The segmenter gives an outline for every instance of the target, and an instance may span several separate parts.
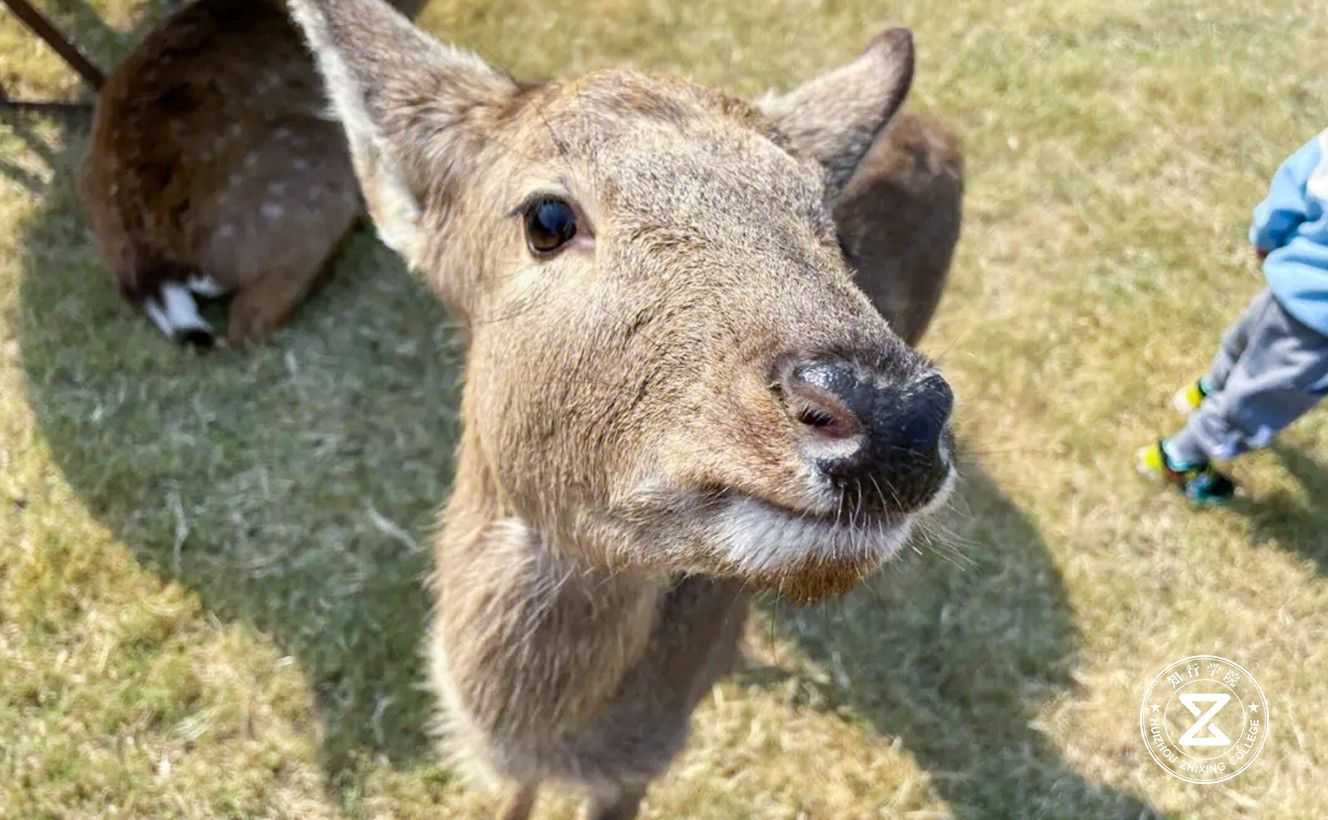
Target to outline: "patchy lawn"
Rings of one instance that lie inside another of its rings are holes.
[[[1307,417],[1274,449],[1235,466],[1252,497],[1235,509],[1200,513],[1135,481],[1132,449],[1175,425],[1167,397],[1204,368],[1222,329],[1261,285],[1243,236],[1249,212],[1281,158],[1326,125],[1328,10],[1319,0],[1066,0],[1062,2],[799,0],[675,4],[637,0],[466,3],[436,0],[421,17],[426,26],[531,78],[625,61],[750,93],[788,85],[855,52],[887,21],[913,27],[921,54],[912,106],[946,117],[965,138],[970,174],[965,231],[951,289],[927,343],[956,385],[967,478],[947,531],[846,599],[802,612],[767,602],[752,624],[748,664],[701,707],[689,749],[648,795],[647,817],[1007,817],[1313,817],[1328,814],[1322,779],[1328,720],[1328,413]],[[454,331],[444,313],[365,230],[338,260],[334,280],[268,346],[202,357],[170,345],[120,300],[95,254],[72,193],[87,119],[0,119],[0,817],[487,817],[494,801],[465,787],[434,758],[424,729],[433,706],[420,686],[431,516],[448,489],[457,375]],[[1253,768],[1222,786],[1191,786],[1166,776],[1146,755],[1136,720],[1144,685],[1167,662],[1202,652],[1228,656],[1254,672],[1270,699],[1272,736]],[[79,86],[57,60],[0,11],[0,82],[12,96],[76,96]],[[95,23],[81,2],[43,2],[104,66],[124,51],[158,3],[97,0],[109,27]],[[546,816],[571,816],[574,801],[546,798]]]

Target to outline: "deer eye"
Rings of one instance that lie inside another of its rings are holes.
[[[575,213],[568,203],[556,198],[542,198],[530,204],[525,211],[525,228],[527,243],[532,253],[538,256],[553,254],[577,234],[577,222]]]

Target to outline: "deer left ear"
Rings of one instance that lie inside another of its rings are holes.
[[[809,81],[789,93],[760,101],[760,106],[797,152],[817,160],[827,171],[827,199],[833,199],[842,190],[876,137],[901,106],[911,85],[914,66],[914,47],[911,33],[907,29],[895,28],[878,35],[858,58]]]
[[[518,91],[514,81],[470,52],[442,44],[418,29],[382,0],[289,0],[290,10],[304,32],[324,80],[334,112],[344,127],[361,190],[382,240],[416,267],[429,233],[421,222],[426,207],[446,214],[448,198],[464,183],[466,167],[490,135],[494,111],[501,109]]]

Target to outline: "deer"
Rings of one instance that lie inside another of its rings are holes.
[[[831,207],[846,258],[860,286],[896,332],[909,346],[916,346],[926,332],[939,305],[961,231],[964,164],[958,137],[936,119],[904,111],[879,135]]]
[[[166,17],[116,66],[99,90],[81,181],[82,200],[102,257],[118,281],[120,292],[171,339],[208,349],[218,336],[199,310],[198,299],[230,296],[224,341],[235,346],[261,341],[285,320],[314,289],[342,241],[364,212],[341,125],[325,119],[321,81],[299,33],[280,0],[199,0]],[[412,14],[424,0],[400,0],[397,6]]]
[[[290,0],[345,134],[368,211],[381,239],[431,286],[464,333],[464,370],[453,484],[440,515],[429,587],[434,603],[424,650],[438,704],[442,747],[459,769],[504,791],[500,818],[529,818],[544,785],[576,790],[590,820],[637,817],[649,784],[664,773],[687,739],[691,713],[736,659],[751,596],[765,590],[805,604],[844,593],[900,551],[915,527],[943,505],[955,482],[952,390],[933,364],[901,339],[852,278],[831,209],[904,99],[913,77],[914,41],[905,28],[881,32],[857,57],[759,105],[685,80],[614,68],[540,83],[519,81],[462,47],[441,43],[379,0]]]

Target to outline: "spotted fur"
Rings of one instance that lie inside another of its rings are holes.
[[[104,259],[130,302],[141,305],[168,337],[210,346],[213,330],[199,319],[190,292],[207,298],[233,294],[226,331],[227,341],[237,344],[261,339],[283,321],[313,288],[342,239],[363,210],[341,127],[323,117],[324,99],[319,76],[280,0],[198,0],[165,19],[116,67],[99,94],[82,184],[85,207]],[[207,281],[204,290],[189,283]],[[405,0],[413,10],[420,0]]]

